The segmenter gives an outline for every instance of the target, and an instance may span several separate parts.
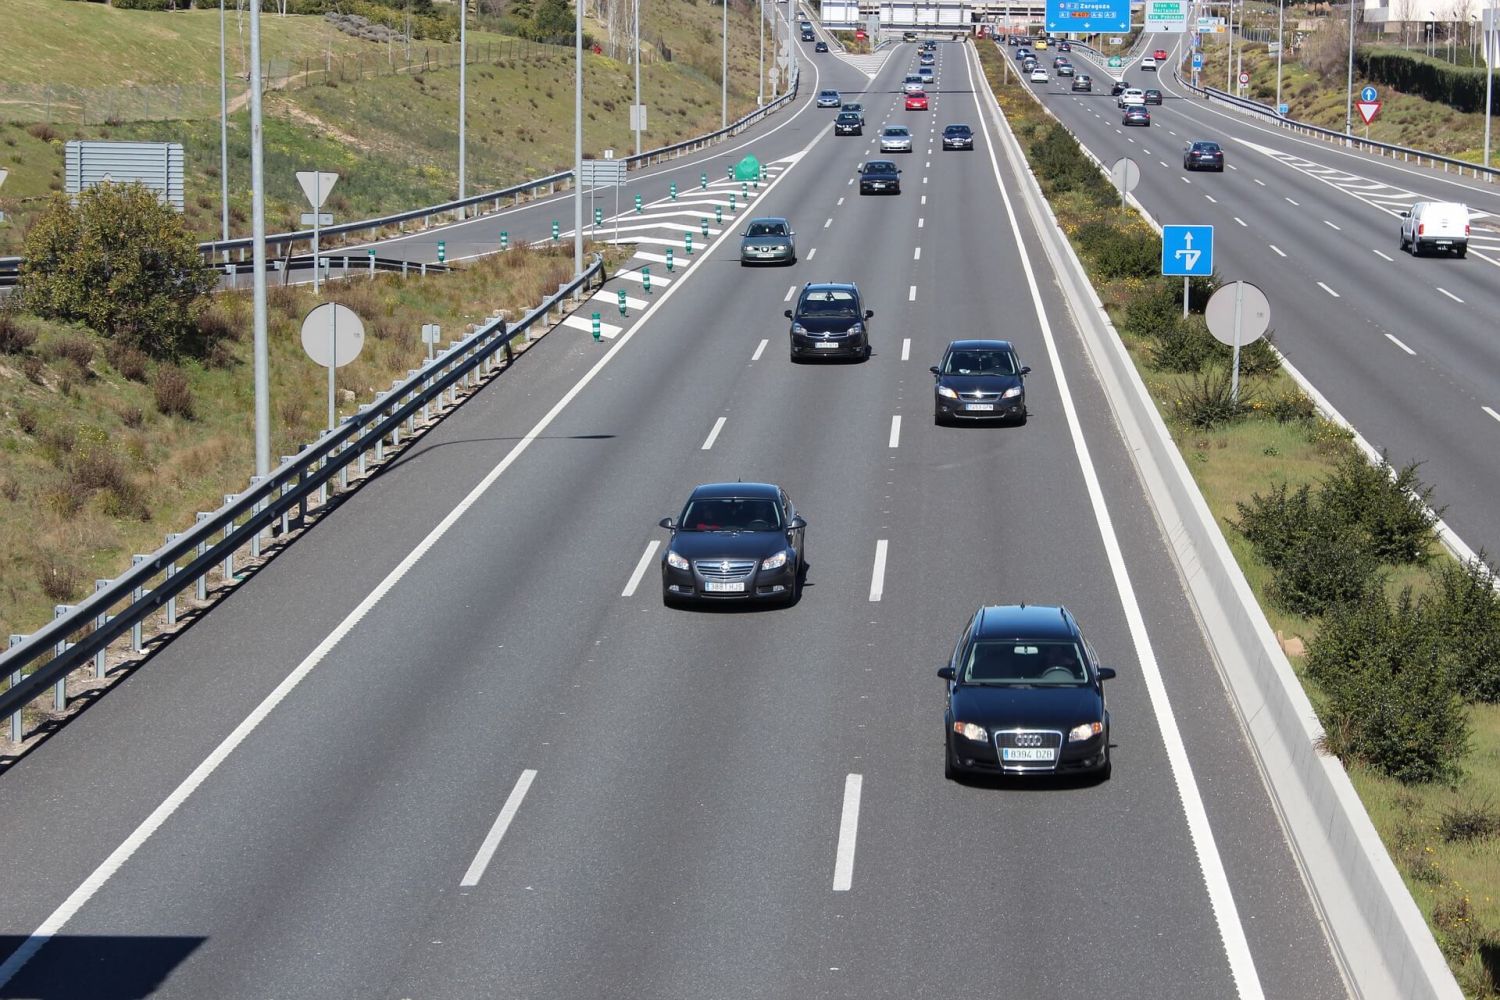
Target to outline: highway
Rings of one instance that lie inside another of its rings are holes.
[[[1161,224],[1214,224],[1216,269],[1223,280],[1244,279],[1261,286],[1270,300],[1275,345],[1367,439],[1399,465],[1418,459],[1451,528],[1474,550],[1500,551],[1500,465],[1493,460],[1500,445],[1500,343],[1493,335],[1493,317],[1500,315],[1500,186],[1295,136],[1220,104],[1208,103],[1174,80],[1170,68],[1181,56],[1176,39],[1162,34],[1141,43],[1139,54],[1166,47],[1172,55],[1160,73],[1142,72],[1133,60],[1117,71],[1135,85],[1162,89],[1165,103],[1151,107],[1151,128],[1122,128],[1115,100],[1109,95],[1110,71],[1078,51],[1073,62],[1096,81],[1093,94],[1071,94],[1067,77],[1032,85],[1046,104],[1105,164],[1129,155],[1140,165],[1141,181],[1134,194]],[[1468,258],[1412,257],[1398,249],[1399,212],[1417,200],[1461,201],[1477,214]],[[1222,174],[1184,171],[1181,148],[1191,139],[1213,139],[1225,148],[1227,170]]]
[[[1323,1000],[1346,994],[1342,978],[1153,514],[1018,196],[1013,163],[978,104],[977,64],[968,46],[941,43],[933,112],[900,111],[899,85],[916,52],[902,44],[873,79],[806,45],[802,97],[747,148],[773,168],[753,211],[793,219],[802,260],[789,269],[741,269],[732,225],[668,276],[652,243],[610,286],[648,303],[614,318],[604,344],[569,325],[556,330],[174,642],[5,775],[0,830],[9,854],[0,893],[0,996],[438,998],[1232,997]],[[959,785],[942,779],[942,683],[933,676],[977,604],[1066,602],[1110,666],[1114,774],[1105,784]],[[671,610],[662,605],[656,566],[668,517],[696,483],[739,478],[780,482],[808,520],[808,586],[786,610]],[[928,370],[950,338],[1008,336],[1032,371],[1024,427],[935,428]],[[873,310],[874,357],[862,365],[789,365],[783,308],[805,280],[856,280]],[[913,125],[899,197],[859,197],[852,178],[886,119]],[[808,107],[819,86],[865,102],[870,126],[863,137],[834,138],[831,112]],[[943,153],[936,133],[953,120],[976,126],[976,151]],[[671,168],[684,177],[725,161],[722,147]],[[641,266],[666,279],[646,298]],[[721,183],[692,212],[734,192]],[[650,223],[670,233],[670,203]]]

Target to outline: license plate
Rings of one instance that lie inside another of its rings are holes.
[[[815,349],[833,349],[840,346],[838,343],[829,341],[820,341],[815,343]]]
[[[710,580],[705,582],[705,589],[707,592],[724,593],[743,593],[745,590],[745,581],[716,581]]]
[[[970,411],[994,411],[994,404],[984,403],[971,403],[966,405],[966,409]]]
[[[1050,762],[1055,760],[1057,751],[1053,748],[1021,748],[1007,747],[1002,749],[1002,759],[1006,761],[1027,762]]]

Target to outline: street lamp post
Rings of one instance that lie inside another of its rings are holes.
[[[1234,57],[1234,0],[1228,0],[1228,44],[1226,60],[1226,79],[1225,92],[1233,92],[1232,82]],[[1243,6],[1240,14],[1243,19]]]
[[[1278,0],[1278,42],[1277,65],[1276,103],[1279,111],[1282,101],[1282,66],[1284,43],[1284,14],[1285,0]]]
[[[226,243],[230,239],[228,195],[227,92],[227,80],[224,0],[220,0],[219,8],[221,95],[221,204],[222,238]],[[223,256],[226,264],[229,260],[229,251],[226,246]]]
[[[1493,45],[1495,31],[1500,25],[1496,25],[1496,11],[1495,0],[1491,0],[1486,20],[1482,25],[1484,32],[1484,42],[1483,46],[1486,78],[1485,119],[1483,147],[1483,165],[1490,167],[1492,98],[1494,74],[1494,62],[1497,46]]]
[[[638,158],[642,153],[641,92],[641,59],[640,36],[640,0],[634,0],[633,5],[634,60],[634,93],[636,109],[634,119],[635,154]]]
[[[1355,39],[1355,0],[1349,0],[1350,9],[1349,16],[1348,58],[1345,135],[1352,135],[1353,81],[1353,74]]]
[[[1436,14],[1436,11],[1430,9],[1429,14],[1430,20],[1427,26],[1428,42],[1428,46],[1427,55],[1432,58],[1435,54]]]
[[[466,15],[469,0],[460,0],[460,51],[459,84],[458,147],[458,200],[462,201],[466,196]],[[460,217],[466,216],[466,211],[460,207]]]
[[[574,186],[574,253],[575,277],[582,274],[583,266],[583,201],[582,194],[583,126],[583,0],[575,0],[575,85]]]
[[[765,70],[764,65],[765,5],[764,0],[758,0],[757,4],[758,74],[757,107],[763,106],[765,100],[764,89]]]
[[[729,0],[721,0],[723,8],[722,40],[721,47],[721,128],[727,127],[727,41],[728,19],[728,6]]]
[[[260,3],[250,3],[250,81],[253,295],[253,359],[255,446],[255,467],[257,476],[267,476],[270,472],[269,402],[266,264],[263,152]]]

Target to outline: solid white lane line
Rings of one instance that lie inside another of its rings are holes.
[[[1245,228],[1246,224],[1241,218],[1237,217],[1233,217],[1233,221]]]
[[[1271,249],[1280,256],[1284,258],[1287,257],[1287,254],[1280,250],[1276,245],[1272,244],[1267,244]]]
[[[1452,293],[1441,287],[1437,287],[1437,290],[1444,295],[1456,302],[1461,304],[1465,301]]]
[[[1385,337],[1408,355],[1414,355],[1417,353],[1392,334],[1386,333]]]
[[[810,250],[809,251],[807,256],[809,261],[815,256],[817,247]]]
[[[904,361],[910,360],[911,338],[903,338],[901,356],[901,360]]]
[[[914,248],[914,253],[913,260],[920,260],[921,256],[921,249],[919,245]]]
[[[1262,187],[1266,186],[1265,182],[1258,178],[1254,178],[1254,183]]]
[[[1481,408],[1490,416],[1497,421],[1500,421],[1500,412],[1498,412],[1494,409],[1486,405]]]
[[[1112,519],[1068,383],[1068,372],[1047,314],[1038,277],[1008,188],[1004,182],[994,146],[988,149],[993,174],[1018,253],[1063,410],[1116,589],[1133,642],[1141,676],[1160,729],[1174,782],[1180,797],[1193,848],[1240,1000],[1264,1000],[1264,991],[1216,841],[1154,649],[1151,638]],[[971,90],[978,95],[973,59],[966,52]],[[990,113],[999,127],[997,110],[991,107]],[[1022,178],[1013,160],[1018,185]]]
[[[797,286],[794,284],[789,289],[784,299],[784,302],[790,302],[797,290]]]
[[[1339,293],[1323,282],[1319,281],[1316,283],[1330,295],[1334,297],[1341,297]]]
[[[876,546],[869,597],[870,602],[877,602],[881,600],[883,593],[883,585],[886,565],[888,542],[884,539],[879,539]]]
[[[837,846],[832,891],[848,891],[851,887],[857,835],[859,809],[862,790],[862,774],[850,773],[846,779]]]
[[[908,301],[915,301],[916,295],[916,286],[912,285],[909,289]]]
[[[751,360],[752,362],[760,360],[763,353],[768,344],[768,339],[762,339],[759,343],[752,355]]]
[[[825,222],[824,229],[830,228],[833,220],[830,216]]]
[[[621,595],[626,598],[633,596],[650,564],[652,558],[660,544],[658,540],[653,540],[647,545],[643,554],[633,571]]]
[[[1211,202],[1217,204],[1217,199],[1210,195],[1205,194],[1205,198]]]
[[[1288,196],[1284,199],[1293,206],[1297,206],[1300,204]]]
[[[701,446],[700,450],[710,450],[722,428],[726,422],[727,417],[721,416],[716,421],[704,442]]]
[[[472,862],[460,883],[461,887],[472,887],[478,884],[508,828],[515,816],[537,773],[535,769],[525,769],[521,774]]]
[[[888,448],[895,448],[899,447],[899,443],[901,424],[902,419],[901,415],[893,415],[889,437]]]
[[[1393,262],[1393,258],[1378,250],[1372,248],[1372,252],[1384,259],[1384,260]]]
[[[1337,231],[1341,231],[1341,227],[1332,222],[1328,220],[1323,220],[1324,224],[1332,228]]]

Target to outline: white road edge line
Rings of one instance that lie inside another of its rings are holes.
[[[1330,295],[1336,298],[1341,297],[1339,293],[1322,281],[1318,281],[1317,284]]]
[[[907,337],[908,338],[903,338],[901,356],[901,361],[908,361],[910,358],[911,342],[911,338]]]
[[[849,891],[851,887],[856,845],[859,812],[862,789],[862,774],[851,773],[846,778],[837,845],[832,891]]]
[[[1387,332],[1385,335],[1387,339],[1400,349],[1409,355],[1414,355],[1417,353],[1395,336]]]
[[[54,937],[131,857],[343,639],[445,535],[546,430],[571,403],[626,346],[654,314],[686,283],[677,281],[670,285],[516,444],[432,530],[406,555],[334,629],[245,717],[90,874],[0,965],[0,988],[4,986]],[[764,196],[792,172],[788,167],[765,187]],[[810,150],[831,128],[831,123],[812,138],[802,151]],[[707,252],[727,234],[704,248]]]
[[[1458,303],[1462,304],[1464,300],[1445,289],[1441,287],[1437,287],[1437,291],[1438,291],[1452,300]]]
[[[460,883],[460,887],[472,887],[477,885],[488,866],[500,842],[519,809],[537,773],[535,769],[525,769],[521,774],[472,862]]]
[[[869,602],[879,602],[883,595],[883,585],[887,558],[888,542],[885,538],[877,541],[873,566],[869,598]]]
[[[751,357],[752,362],[760,360],[763,353],[768,344],[768,339],[762,339],[756,348]]]
[[[724,416],[720,416],[716,421],[700,449],[701,450],[710,450],[728,418]]]
[[[648,543],[642,556],[633,571],[621,595],[625,598],[632,597],[641,582],[660,543],[658,539]]]
[[[1497,421],[1500,421],[1500,412],[1498,412],[1494,409],[1486,405],[1482,406],[1482,408],[1487,414]]]
[[[888,448],[897,448],[899,445],[902,417],[899,415],[893,415],[891,425],[888,444]]]
[[[1207,814],[1166,688],[1129,572],[1082,429],[1054,332],[1047,318],[1040,285],[992,144],[987,144],[992,169],[1017,247],[1069,429],[1141,669],[1142,677],[1161,731],[1169,764],[1182,802],[1187,826],[1240,1000],[1264,1000],[1264,991]],[[974,77],[973,57],[966,51],[970,87],[978,104],[979,89]],[[998,113],[991,109],[992,121]]]
[[[1281,257],[1286,258],[1287,254],[1274,244],[1267,244],[1271,249]]]

